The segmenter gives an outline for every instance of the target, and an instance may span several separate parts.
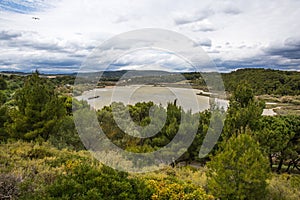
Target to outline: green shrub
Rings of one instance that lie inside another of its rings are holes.
[[[274,174],[272,178],[267,182],[269,183],[268,188],[267,186],[268,192],[267,199],[274,200],[299,200],[300,198],[300,189],[299,191],[300,185],[300,175],[296,175],[282,174],[280,175]]]
[[[128,174],[123,172],[119,172],[105,166],[98,168],[89,164],[78,162],[77,161],[67,164],[67,175],[63,175],[58,178],[53,184],[46,188],[47,194],[52,198],[77,199],[88,199],[89,197],[93,197],[93,199],[118,199],[123,200],[146,199],[150,199],[152,192],[142,181],[135,178],[128,178]]]

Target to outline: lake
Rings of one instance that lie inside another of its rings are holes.
[[[190,110],[194,113],[205,110],[209,108],[209,97],[196,94],[201,92],[205,94],[205,92],[196,89],[186,88],[164,87],[160,86],[144,85],[131,85],[129,86],[123,86],[100,88],[94,89],[89,91],[85,91],[82,95],[75,97],[79,100],[86,100],[95,110],[100,109],[105,106],[109,105],[113,102],[121,102],[128,106],[128,104],[132,105],[138,102],[146,102],[151,101],[156,104],[160,104],[165,107],[169,101],[173,103],[176,99],[176,104],[181,106],[185,111]],[[215,103],[226,110],[228,105],[228,101],[220,99],[215,99]]]

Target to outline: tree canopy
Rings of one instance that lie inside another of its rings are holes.
[[[266,180],[269,175],[269,169],[266,158],[260,150],[259,145],[250,135],[244,134],[236,136],[232,136],[229,140],[224,142],[224,148],[217,153],[207,165],[209,169],[208,176],[209,177],[208,186],[213,195],[219,198],[224,199],[263,199],[267,185]]]
[[[7,131],[11,137],[28,140],[36,139],[36,138],[40,137],[46,140],[48,139],[50,134],[57,131],[57,127],[58,123],[65,114],[65,110],[63,106],[62,102],[54,91],[54,88],[46,79],[40,78],[38,72],[37,72],[28,77],[23,87],[16,92],[13,98],[14,100],[14,106],[9,111],[9,115],[11,119],[11,122],[6,124]]]

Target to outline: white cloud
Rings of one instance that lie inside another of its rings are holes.
[[[171,53],[167,53],[162,51],[156,50],[141,50],[139,51],[135,51],[124,55],[115,61],[110,68],[110,69],[127,70],[135,70],[139,69],[144,70],[159,70],[163,71],[176,72],[184,70],[187,71],[195,71],[195,70],[191,65],[181,58]]]
[[[211,57],[219,64],[246,66],[261,64],[283,68],[293,66],[300,66],[297,52],[293,51],[293,59],[288,58],[288,53],[294,44],[296,45],[300,38],[300,28],[298,20],[300,16],[300,1],[295,0],[279,1],[255,0],[250,2],[245,0],[236,1],[190,0],[184,1],[162,0],[120,0],[104,1],[72,0],[50,1],[36,0],[28,1],[13,0],[13,2],[21,4],[28,8],[25,12],[8,8],[6,4],[10,0],[0,1],[0,42],[2,55],[0,55],[0,69],[28,68],[44,63],[48,67],[64,68],[69,62],[71,69],[77,68],[93,48],[114,35],[130,30],[150,27],[168,29],[184,34],[194,40],[196,44],[201,44]],[[152,58],[150,54],[146,59],[141,58],[141,62]],[[41,20],[32,20],[33,15]],[[281,45],[273,46],[274,41]],[[208,37],[213,42],[205,41]],[[173,59],[168,61],[176,63]],[[57,61],[52,63],[48,60]],[[288,44],[283,44],[284,40]]]
[[[176,25],[180,25],[192,23],[204,20],[210,16],[214,14],[214,11],[209,8],[204,8],[206,9],[200,10],[195,11],[197,12],[191,13],[191,11],[182,12],[176,13],[174,15],[174,21]]]

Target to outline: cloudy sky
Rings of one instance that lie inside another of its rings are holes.
[[[97,1],[89,0],[0,0],[0,71],[30,71],[35,68],[43,72],[63,72],[70,73],[78,70],[81,65],[96,47],[113,36],[132,30],[146,28],[160,28],[175,31],[192,39],[197,45],[201,46],[217,66],[219,71],[226,72],[239,68],[252,67],[260,67],[289,70],[300,70],[300,1],[294,0],[271,1],[267,0],[240,1],[214,0],[187,0],[183,1],[165,0],[101,0]],[[179,58],[174,58],[173,54],[162,52],[146,51],[123,56],[118,62],[119,69],[136,69],[146,64],[156,66],[164,64],[185,65]]]

